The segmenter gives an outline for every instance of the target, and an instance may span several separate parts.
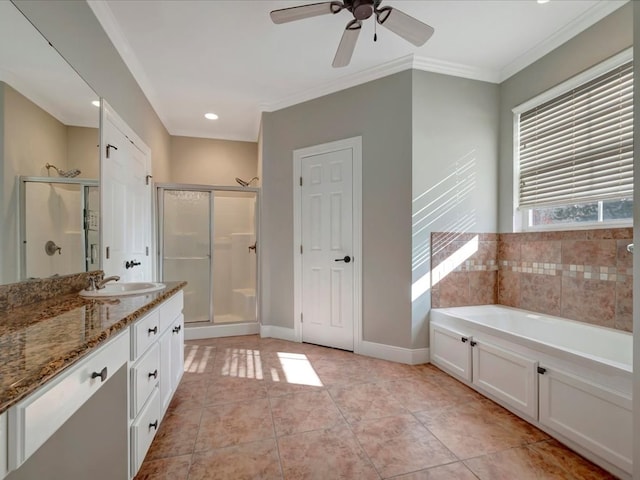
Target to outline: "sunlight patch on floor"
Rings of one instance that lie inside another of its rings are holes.
[[[224,356],[224,361],[220,373],[225,376],[263,380],[264,377],[261,356],[259,350],[246,349],[240,348],[226,348]]]
[[[313,368],[306,355],[293,353],[279,352],[277,354],[286,382],[292,384],[315,386],[322,386],[322,382]],[[277,371],[275,376],[272,368],[272,381],[281,381]]]

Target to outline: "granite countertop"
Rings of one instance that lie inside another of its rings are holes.
[[[0,312],[0,414],[52,378],[118,333],[185,286],[187,282],[164,282],[167,288],[150,294],[96,299],[84,298],[74,293],[20,307],[6,312]]]

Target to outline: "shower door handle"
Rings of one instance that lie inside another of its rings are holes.
[[[346,255],[342,258],[333,260],[336,262],[341,262],[350,263],[352,259],[351,258],[350,256]]]

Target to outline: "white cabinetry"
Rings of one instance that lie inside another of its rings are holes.
[[[66,422],[121,366],[125,365],[128,359],[130,346],[128,329],[49,382],[9,410],[9,435],[11,439],[9,443],[9,466],[12,470],[17,468]]]
[[[130,370],[131,388],[130,403],[131,421],[130,427],[131,435],[131,468],[130,477],[134,477],[138,471],[149,448],[165,412],[181,378],[184,363],[183,348],[183,293],[180,291],[132,326],[131,356],[132,364]]]
[[[628,472],[632,470],[632,447],[633,431],[631,398],[613,390],[594,383],[586,379],[558,369],[545,366],[541,368],[539,377],[540,399],[539,421],[543,425],[597,454],[609,462]]]
[[[466,381],[471,381],[472,377],[472,366],[471,339],[468,335],[443,327],[432,325],[431,330],[431,361],[445,370],[461,378]]]
[[[474,340],[471,342],[473,353],[473,384],[515,409],[534,419],[537,418],[538,402],[538,394],[536,378],[536,370],[538,362],[527,357],[490,343]]]
[[[4,413],[0,414],[0,479],[4,478],[8,472],[8,443],[7,420],[7,415],[5,411]]]

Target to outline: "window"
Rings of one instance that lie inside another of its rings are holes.
[[[627,51],[515,109],[517,193],[516,223],[523,229],[563,228],[581,225],[630,224],[632,220],[633,168],[633,71],[631,52]]]

